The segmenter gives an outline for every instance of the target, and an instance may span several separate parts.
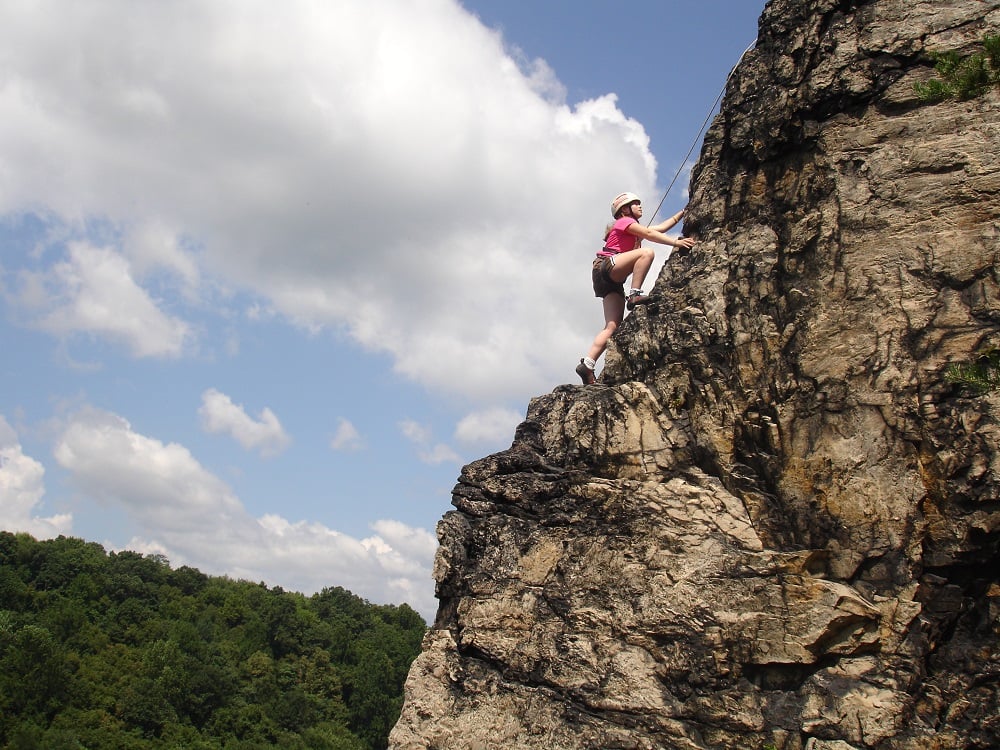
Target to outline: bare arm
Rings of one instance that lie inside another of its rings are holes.
[[[629,225],[625,231],[629,234],[661,244],[676,247],[692,248],[696,243],[693,238],[682,237],[680,238],[671,237],[658,230],[651,227],[646,227],[637,222]]]
[[[686,209],[683,209],[664,221],[656,225],[652,225],[650,228],[660,232],[665,232],[675,226],[682,219],[686,212]]]

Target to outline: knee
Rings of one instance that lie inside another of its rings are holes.
[[[617,329],[618,325],[619,325],[617,321],[610,320],[606,322],[604,330],[608,335],[612,335]]]
[[[655,252],[652,248],[646,247],[639,248],[642,253],[641,260],[651,263],[655,257]]]

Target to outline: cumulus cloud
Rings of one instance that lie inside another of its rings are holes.
[[[622,114],[612,93],[570,105],[552,70],[542,60],[522,61],[457,1],[349,0],[344,2],[229,0],[183,6],[111,0],[72,4],[43,0],[8,6],[0,32],[0,163],[0,213],[34,212],[49,222],[84,230],[95,216],[118,231],[114,249],[88,252],[94,268],[72,249],[43,291],[52,309],[44,322],[54,332],[85,331],[126,341],[136,356],[175,356],[192,333],[130,282],[126,257],[138,274],[161,270],[182,281],[187,295],[216,285],[246,291],[291,321],[345,332],[365,348],[390,355],[399,373],[427,387],[478,400],[522,397],[568,379],[567,371],[599,328],[600,311],[588,291],[590,258],[599,243],[611,196],[626,188],[652,198],[656,167],[643,126]],[[120,316],[123,298],[141,314]],[[118,295],[98,295],[115,283]]]
[[[456,427],[455,436],[459,442],[469,445],[497,445],[505,442],[510,443],[513,439],[515,429],[523,419],[523,415],[512,410],[501,408],[492,408],[471,413],[460,420]]]
[[[138,531],[127,547],[145,553],[165,554],[174,565],[188,564],[212,574],[259,580],[309,594],[330,585],[340,585],[375,602],[399,602],[404,593],[409,603],[429,619],[435,610],[431,565],[436,545],[430,533],[393,521],[378,521],[371,537],[360,540],[315,522],[289,520],[273,513],[253,518],[229,486],[202,466],[186,448],[175,443],[164,443],[136,432],[126,420],[107,412],[87,408],[71,416],[55,442],[54,457],[83,492],[112,508],[124,511]]]
[[[335,433],[330,443],[331,449],[335,451],[357,451],[363,449],[365,445],[364,440],[354,425],[348,420],[342,417],[338,421],[338,425]]]
[[[450,447],[443,443],[435,443],[431,429],[412,420],[403,420],[398,424],[401,434],[416,448],[418,457],[422,462],[431,465],[435,465],[443,463],[460,463],[461,459]]]
[[[0,528],[13,532],[24,532],[42,540],[69,533],[72,525],[72,514],[61,514],[45,517],[35,515],[37,507],[41,504],[44,493],[44,467],[40,462],[24,454],[16,433],[4,417],[0,414]]]
[[[426,590],[424,582],[414,579],[412,565],[414,560],[433,560],[437,547],[437,541],[434,535],[424,529],[415,528],[394,520],[378,520],[371,525],[376,534],[361,541],[365,548],[380,556],[389,589],[396,593],[396,600],[426,603]],[[432,620],[433,616],[425,615],[426,619]]]
[[[16,277],[17,289],[13,295],[34,325],[63,338],[82,333],[101,335],[123,344],[137,357],[175,357],[181,355],[192,333],[185,322],[164,312],[157,303],[134,279],[128,261],[121,255],[109,247],[96,247],[83,242],[73,242],[68,245],[65,259],[41,271],[23,270]]]
[[[202,395],[202,404],[199,410],[203,428],[209,433],[230,435],[246,449],[258,451],[262,457],[272,457],[283,451],[290,444],[290,439],[276,415],[267,407],[262,409],[258,419],[251,418],[241,405],[234,404],[229,396],[214,389],[208,389]]]
[[[183,282],[185,287],[193,292],[197,287],[200,277],[200,273],[195,256],[190,250],[182,247],[180,238],[175,235],[171,228],[154,217],[139,224],[130,226],[123,240],[123,250],[140,276],[160,271],[166,271],[180,278]]]

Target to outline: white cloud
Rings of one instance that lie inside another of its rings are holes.
[[[228,485],[205,469],[185,447],[138,434],[122,417],[89,408],[71,416],[57,440],[53,455],[83,492],[110,507],[125,512],[138,531],[127,547],[141,552],[165,554],[174,565],[190,565],[212,574],[262,581],[307,593],[338,584],[374,602],[400,602],[404,593],[410,604],[428,618],[433,616],[435,606],[431,573],[434,548],[430,534],[389,520],[376,523],[376,536],[361,541],[315,522],[292,521],[275,514],[252,518]]]
[[[144,289],[134,281],[128,261],[112,249],[76,242],[69,244],[65,258],[43,271],[22,271],[18,277],[19,290],[14,296],[33,324],[62,338],[82,333],[102,335],[127,346],[135,357],[175,357],[180,355],[192,334],[187,324],[164,313]]]
[[[429,428],[412,420],[404,420],[399,423],[400,433],[411,442],[418,445],[425,445],[431,442],[432,438],[432,432]]]
[[[418,451],[418,456],[422,462],[431,465],[438,465],[444,463],[453,463],[460,464],[463,460],[447,445],[442,443],[438,443],[426,448]]]
[[[99,501],[119,506],[143,527],[160,530],[170,541],[184,536],[207,541],[214,537],[217,530],[204,522],[210,517],[221,521],[239,516],[244,509],[228,485],[203,468],[186,448],[176,443],[166,444],[133,431],[127,421],[116,415],[93,409],[85,409],[74,415],[65,426],[55,445],[53,453],[58,463],[73,475],[74,482],[87,494]]]
[[[0,31],[0,164],[0,214],[29,211],[80,229],[96,216],[120,231],[120,253],[92,254],[141,314],[127,316],[120,297],[84,293],[112,283],[92,278],[73,260],[61,285],[74,291],[47,320],[52,332],[85,331],[126,341],[137,356],[177,355],[191,333],[130,282],[123,256],[142,274],[164,269],[191,289],[218,286],[252,291],[270,308],[305,326],[342,329],[365,347],[391,355],[398,372],[430,388],[473,399],[521,397],[573,379],[571,369],[600,326],[600,308],[589,291],[589,261],[600,240],[610,198],[625,188],[653,199],[655,164],[642,126],[624,116],[611,94],[568,107],[561,85],[543,60],[521,65],[504,49],[502,39],[452,0],[347,0],[343,2],[232,0],[186,5],[97,0],[77,4],[41,0],[7,7]]]
[[[168,271],[181,278],[187,286],[193,289],[198,283],[200,274],[195,256],[181,246],[180,241],[171,228],[158,219],[151,218],[136,226],[131,226],[124,240],[124,250],[130,259],[137,273],[141,275],[163,269]]]
[[[330,443],[331,449],[337,451],[357,451],[365,448],[365,442],[356,428],[350,421],[343,417],[338,420],[337,429]]]
[[[412,420],[403,420],[398,423],[400,432],[417,450],[418,457],[424,464],[435,465],[443,463],[461,463],[461,458],[446,444],[434,442],[433,434],[429,428]]]
[[[391,547],[407,557],[426,559],[433,556],[437,547],[437,541],[434,535],[426,530],[412,527],[394,520],[378,520],[372,526],[373,530]]]
[[[367,538],[361,542],[368,550],[377,550],[390,590],[395,592],[397,601],[419,602],[423,608],[414,605],[429,621],[433,619],[432,611],[437,608],[431,606],[426,597],[426,589],[423,583],[416,580],[413,575],[412,565],[414,560],[422,560],[433,561],[437,548],[437,541],[433,534],[424,529],[414,528],[393,520],[379,520],[371,525],[377,536]]]
[[[464,417],[456,426],[455,437],[459,442],[469,445],[490,445],[509,444],[513,440],[515,428],[523,421],[523,415],[512,410],[500,408],[492,408],[471,413]]]
[[[290,444],[290,439],[277,417],[268,407],[263,408],[257,421],[247,415],[242,405],[237,405],[232,402],[231,398],[215,389],[208,389],[202,395],[202,404],[199,410],[203,428],[210,433],[217,434],[221,433],[230,435],[247,450],[256,450],[264,457],[276,456]]]
[[[72,525],[72,514],[62,514],[46,517],[40,517],[34,514],[44,495],[44,468],[40,462],[24,454],[15,432],[4,417],[0,414],[0,528],[14,532],[25,532],[39,539],[46,539],[69,533]]]

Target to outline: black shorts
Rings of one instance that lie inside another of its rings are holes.
[[[624,282],[616,282],[610,277],[610,272],[613,267],[613,263],[610,257],[603,256],[599,256],[593,261],[592,272],[592,277],[595,296],[602,298],[612,293],[616,293],[620,294],[624,297],[625,293],[624,288]]]

